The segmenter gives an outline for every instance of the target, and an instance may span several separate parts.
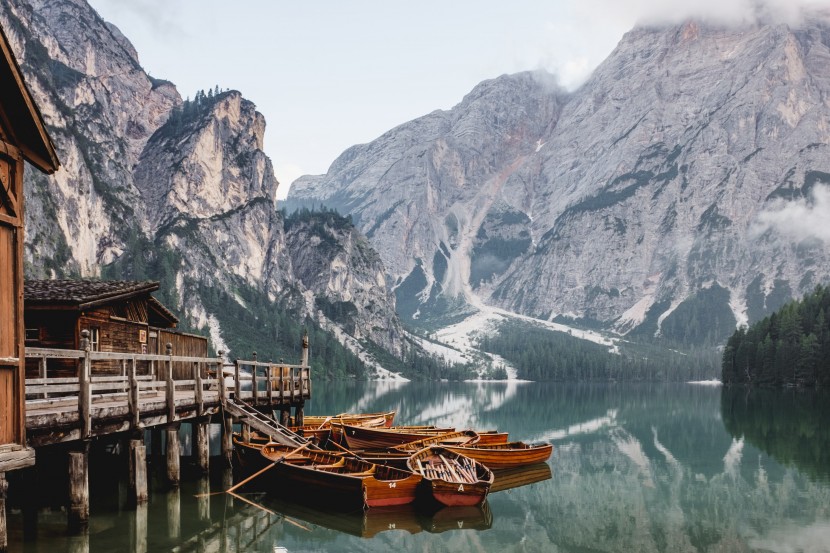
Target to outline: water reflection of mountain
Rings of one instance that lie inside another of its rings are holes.
[[[551,477],[530,485],[493,494],[487,499],[494,517],[491,529],[481,532],[453,532],[442,535],[441,542],[429,541],[429,550],[453,551],[629,551],[662,552],[752,551],[759,547],[771,551],[824,551],[803,546],[801,528],[810,533],[812,543],[830,543],[830,486],[802,474],[797,465],[783,466],[761,446],[756,448],[748,432],[733,435],[723,429],[721,390],[697,386],[520,384],[510,388],[500,384],[410,383],[365,403],[372,411],[401,406],[406,418],[463,404],[465,416],[481,425],[509,431],[512,438],[528,441],[547,440],[555,444],[550,462]],[[383,532],[363,544],[364,550],[378,551],[405,543],[412,547],[425,546],[426,531],[416,534]],[[345,410],[350,405],[338,405],[330,410]]]
[[[830,481],[830,394],[826,391],[804,390],[772,390],[732,387],[723,389],[721,395],[721,410],[724,426],[737,439],[743,439],[771,456],[784,465],[793,466],[816,480]]]

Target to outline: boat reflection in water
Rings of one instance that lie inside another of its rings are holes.
[[[266,495],[262,495],[258,500],[263,506],[295,521],[305,525],[311,524],[364,538],[371,538],[383,532],[405,532],[409,534],[416,534],[422,532],[439,533],[451,530],[486,530],[492,527],[493,518],[487,502],[477,506],[449,507],[424,511],[423,506],[406,505],[402,506],[348,511],[332,510]]]
[[[490,494],[540,482],[551,479],[552,475],[550,466],[547,463],[544,462],[510,469],[493,470],[495,478],[490,490]]]
[[[437,504],[425,505],[421,503],[406,506],[347,511],[327,509],[318,503],[298,503],[296,499],[275,497],[271,494],[258,494],[257,500],[266,508],[303,524],[311,524],[365,538],[369,538],[384,532],[404,532],[411,534],[426,532],[435,534],[453,530],[466,530],[479,531],[491,529],[493,523],[493,516],[488,501],[476,506],[464,506],[442,507]],[[494,471],[495,479],[491,489],[491,494],[545,481],[552,477],[551,467],[546,463],[537,464],[506,470]]]

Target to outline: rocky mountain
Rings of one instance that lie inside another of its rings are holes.
[[[231,349],[231,357],[251,353],[240,349],[243,343],[275,358],[284,354],[277,344],[287,328],[274,322],[277,313],[291,312],[298,333],[301,323],[325,327],[358,354],[377,346],[401,358],[404,350],[403,333],[394,310],[394,298],[386,287],[382,262],[351,225],[330,228],[310,214],[288,228],[276,204],[277,181],[270,161],[262,150],[266,122],[253,103],[236,91],[212,89],[184,102],[173,83],[151,78],[142,68],[135,50],[118,29],[103,20],[84,0],[8,0],[0,10],[0,23],[9,37],[29,85],[43,113],[64,167],[51,178],[27,171],[26,256],[28,276],[79,275],[162,279],[166,300],[185,317],[185,326],[209,331],[216,349]],[[349,311],[349,324],[331,320],[330,305]],[[265,344],[249,344],[247,339],[259,333]]]
[[[380,254],[396,287],[401,314],[412,318],[439,317],[481,302],[541,319],[574,321],[627,333],[656,335],[687,343],[719,343],[740,323],[756,319],[830,278],[830,245],[825,230],[830,180],[830,25],[825,14],[812,14],[796,25],[760,21],[734,28],[690,21],[676,26],[642,26],[630,31],[582,87],[569,93],[558,88],[550,75],[535,73],[509,74],[480,84],[451,110],[435,112],[397,127],[369,144],[354,146],[340,156],[325,175],[303,177],[292,185],[288,200],[295,205],[326,204],[352,216]]]

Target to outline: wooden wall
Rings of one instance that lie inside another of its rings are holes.
[[[0,446],[7,444],[21,444],[25,443],[23,374],[24,354],[23,331],[23,199],[22,186],[23,160],[18,149],[2,140],[5,136],[0,132],[0,231]]]
[[[166,343],[172,343],[172,354],[176,356],[201,357],[208,357],[208,342],[206,337],[199,336],[185,333],[177,333],[162,329],[153,329],[157,334],[157,345],[159,354],[166,354]],[[192,379],[192,365],[185,363],[174,363],[173,379],[178,380]],[[202,376],[207,377],[205,365],[201,368]]]

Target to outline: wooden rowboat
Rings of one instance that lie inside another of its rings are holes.
[[[390,449],[411,454],[431,445],[472,445],[479,442],[480,437],[477,432],[470,430],[466,430],[430,436],[416,441],[410,442],[396,446]]]
[[[482,445],[480,443],[469,445],[463,445],[445,444],[444,447],[464,456],[475,460],[494,470],[511,468],[544,462],[550,457],[553,446],[549,443],[542,443],[529,445],[522,442],[512,442],[504,444]]]
[[[448,506],[479,505],[484,501],[494,480],[494,476],[491,470],[477,461],[466,458],[446,448],[439,446],[430,446],[417,452],[411,456],[407,464],[408,468],[416,474],[421,475],[428,486],[433,498],[440,503]]]
[[[481,445],[488,445],[508,443],[508,432],[500,432],[496,430],[490,430],[488,431],[478,431],[480,438],[477,443]]]
[[[381,413],[353,414],[344,413],[328,416],[311,416],[307,415],[303,417],[303,424],[306,425],[326,426],[333,422],[358,425],[365,425],[390,427],[393,423],[396,411],[392,411]]]
[[[451,428],[417,427],[409,427],[373,428],[344,424],[333,423],[333,429],[342,428],[342,433],[348,447],[353,450],[358,449],[367,449],[388,448],[430,437],[448,433],[456,430]]]
[[[423,477],[407,471],[319,451],[305,451],[287,458],[265,474],[269,474],[273,491],[289,491],[297,497],[308,499],[315,497],[328,504],[338,503],[369,507],[382,507],[408,504],[415,500],[417,488]],[[276,444],[266,444],[261,451],[263,456],[274,463],[279,460],[292,448]]]

